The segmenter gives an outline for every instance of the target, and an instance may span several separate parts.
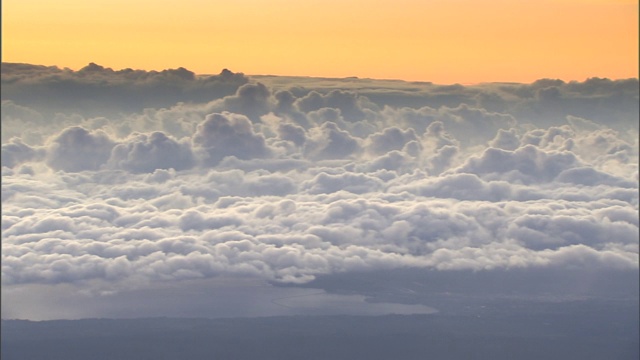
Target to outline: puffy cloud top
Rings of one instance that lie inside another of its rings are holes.
[[[182,170],[190,168],[195,164],[195,158],[187,141],[179,142],[169,137],[165,134],[161,132],[154,132],[148,135],[146,134],[138,134],[124,143],[116,145],[113,150],[110,162],[116,167],[133,172],[152,172],[157,169],[169,169]]]
[[[193,143],[197,150],[204,152],[204,163],[209,166],[216,166],[225,156],[234,156],[240,159],[247,159],[268,157],[270,152],[265,143],[264,137],[260,134],[256,134],[253,129],[251,122],[246,116],[228,113],[208,115],[203,122],[199,125],[193,137]]]
[[[56,170],[72,171],[95,170],[99,169],[110,157],[111,151],[115,144],[104,132],[99,131],[95,132],[90,132],[82,127],[75,126],[66,129],[53,139],[47,154],[47,164]]]

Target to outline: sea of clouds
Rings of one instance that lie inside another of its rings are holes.
[[[441,271],[515,269],[638,271],[638,80],[588,79],[580,83],[545,79],[530,84],[494,83],[468,86],[366,79],[327,79],[250,76],[225,70],[218,75],[198,76],[183,68],[163,71],[114,70],[92,64],[78,71],[22,64],[2,64],[2,285],[9,289],[32,284],[71,284],[90,293],[145,287],[152,284],[233,275],[253,277],[277,283],[302,284],[324,275],[411,268]]]

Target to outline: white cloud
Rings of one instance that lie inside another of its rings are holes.
[[[117,145],[113,148],[110,160],[112,166],[133,172],[145,172],[150,173],[157,169],[169,169],[182,170],[191,168],[195,163],[195,158],[191,150],[190,144],[185,141],[179,142],[172,138],[161,132],[154,132],[148,135],[144,134],[137,134],[123,143]]]
[[[389,127],[380,132],[370,135],[367,140],[368,144],[368,150],[374,154],[378,155],[382,155],[394,150],[402,150],[406,144],[412,141],[418,141],[419,138],[413,129],[404,130],[397,127]]]
[[[351,136],[347,131],[341,130],[334,122],[325,122],[320,126],[312,129],[305,144],[304,151],[306,157],[315,160],[342,159],[350,157],[361,149],[360,141],[356,138]]]
[[[47,164],[54,169],[72,172],[87,170],[96,170],[106,163],[115,144],[103,131],[90,132],[84,128],[75,126],[68,128],[63,131],[52,140],[47,153]]]
[[[249,119],[242,115],[227,113],[220,114],[216,113],[207,116],[203,122],[199,124],[197,129],[193,136],[194,149],[202,154],[204,165],[211,166],[215,166],[223,159],[228,156],[234,156],[241,159],[248,159],[269,157],[270,151],[267,147],[263,136],[254,132],[252,125]]]

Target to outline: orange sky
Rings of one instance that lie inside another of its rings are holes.
[[[217,73],[223,68],[251,74],[299,75],[337,77],[350,76],[430,81],[438,83],[471,83],[491,81],[529,82],[542,77],[581,81],[592,76],[615,78],[638,77],[638,1],[614,0],[273,0],[178,0],[2,0],[2,61],[64,66],[75,70],[91,62],[118,69],[129,67],[138,69],[157,70],[182,66],[201,74]]]

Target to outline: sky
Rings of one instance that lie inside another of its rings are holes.
[[[176,5],[174,1],[116,0],[79,1],[8,0],[2,2],[2,61],[66,67],[77,70],[91,62],[116,69],[129,68],[151,70],[184,67],[198,74],[216,74],[223,68],[254,75],[276,75],[368,78],[467,84],[493,81],[532,82],[542,77],[582,81],[590,77],[621,79],[638,77],[638,2],[626,0],[452,0],[378,0],[326,0],[322,1],[256,0],[220,1],[185,0]]]
[[[471,303],[479,298],[536,301],[573,301],[581,299],[638,301],[638,97],[638,79],[615,80],[600,78],[568,82],[548,78],[530,83],[494,83],[470,86],[367,79],[327,79],[246,75],[229,71],[201,78],[183,67],[160,71],[116,70],[93,63],[76,71],[53,66],[2,64],[2,318],[31,320],[170,316],[181,317],[419,313],[427,315],[458,303],[450,295]],[[439,294],[449,300],[432,303]]]

